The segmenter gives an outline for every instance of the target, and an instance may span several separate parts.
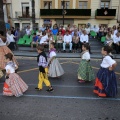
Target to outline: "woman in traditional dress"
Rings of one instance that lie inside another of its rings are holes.
[[[50,48],[51,48],[49,52],[49,63],[48,61],[49,67],[49,76],[52,77],[59,77],[63,75],[64,73],[64,71],[57,58],[56,57],[56,51],[54,47],[54,43],[51,43]]]
[[[4,32],[0,31],[0,69],[3,70],[5,69],[5,64],[6,64],[4,60],[4,55],[8,53],[12,53],[10,49],[6,46],[6,39],[3,35],[3,33]],[[13,55],[13,60],[16,65],[18,66],[18,63],[14,57]]]
[[[109,55],[109,54],[112,50],[110,46],[104,46],[102,49],[101,53],[104,55],[103,61],[102,61],[100,70],[98,71],[97,76],[95,83],[94,90],[95,91],[92,91],[100,97],[115,97],[117,93],[117,84],[115,72],[113,70],[115,69],[116,65],[117,65],[115,60],[112,59]]]
[[[15,65],[13,61],[12,62],[13,57],[12,53],[9,53],[5,55],[5,60],[7,64],[5,68],[6,70],[6,78],[3,89],[3,95],[8,96],[14,96],[18,97],[23,95],[23,94],[28,88],[27,84],[23,81],[19,75],[15,73],[15,70],[17,66]]]
[[[82,47],[83,52],[82,55],[82,60],[79,65],[78,74],[78,81],[81,83],[94,80],[95,78],[93,70],[90,64],[90,57],[89,48],[89,44],[85,43],[87,44],[83,44]]]

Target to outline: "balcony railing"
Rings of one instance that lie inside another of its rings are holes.
[[[32,17],[32,13],[31,12],[27,13],[21,12],[15,12],[15,17],[18,18],[31,18]]]
[[[116,15],[116,9],[97,9],[95,15],[97,19],[114,19]]]
[[[83,18],[81,17],[86,18],[92,17],[91,16],[91,9],[65,9],[64,11],[66,14],[65,13],[65,18]],[[53,18],[51,17],[56,18],[61,18],[63,14],[63,10],[64,9],[40,9],[40,14],[41,18]]]

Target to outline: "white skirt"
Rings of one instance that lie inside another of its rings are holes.
[[[53,59],[50,65],[49,70],[49,76],[52,77],[58,77],[63,75],[64,73],[64,71],[57,58],[56,58],[54,59]]]

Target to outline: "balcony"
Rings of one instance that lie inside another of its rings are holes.
[[[65,12],[66,13],[64,17],[67,18],[73,18],[74,20],[74,18],[89,19],[91,16],[91,9],[66,9]],[[63,14],[63,9],[40,9],[40,17],[43,18],[62,18],[63,17],[62,12]]]
[[[32,13],[31,12],[27,13],[21,12],[15,12],[15,18],[22,19],[28,19],[32,18]]]
[[[116,9],[97,9],[95,15],[96,19],[114,19],[116,16]]]

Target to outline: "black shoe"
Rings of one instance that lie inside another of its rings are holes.
[[[49,90],[45,90],[48,92],[53,92],[55,90],[52,88],[47,89]]]
[[[64,50],[64,53],[66,53],[66,50]]]
[[[71,51],[70,49],[69,53],[73,52]]]
[[[42,90],[37,87],[34,89],[38,90]]]

